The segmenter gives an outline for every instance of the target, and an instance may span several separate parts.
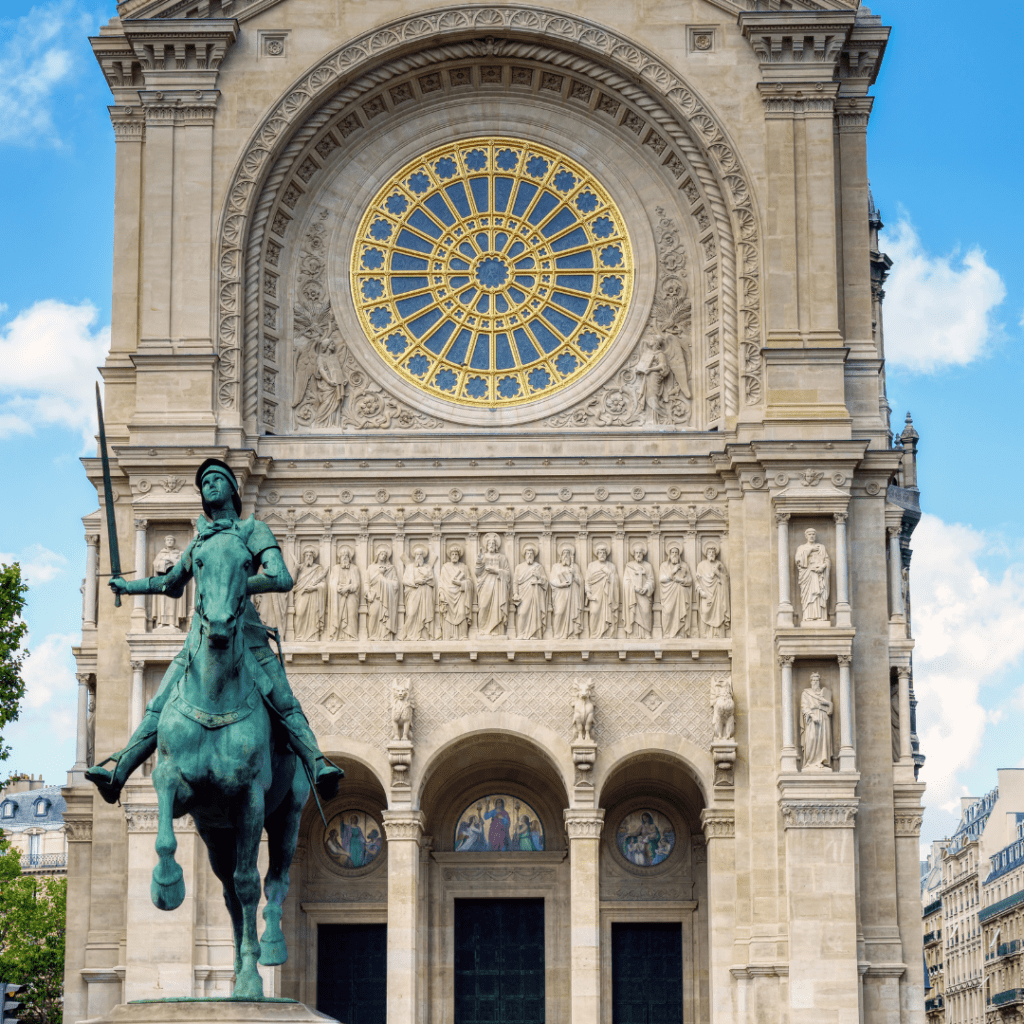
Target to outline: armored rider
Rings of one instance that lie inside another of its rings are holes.
[[[195,480],[202,497],[202,507],[207,518],[198,519],[197,535],[177,563],[161,576],[128,581],[116,576],[109,581],[111,589],[120,594],[157,594],[180,598],[193,574],[192,558],[206,536],[228,529],[236,531],[251,552],[255,570],[263,569],[248,578],[247,593],[289,592],[294,584],[276,540],[267,525],[253,518],[240,520],[241,506],[236,477],[229,466],[218,459],[207,459],[198,469]],[[242,625],[247,653],[246,666],[253,674],[265,701],[286,731],[290,745],[305,766],[321,797],[327,801],[335,796],[343,771],[325,760],[300,705],[289,686],[283,666],[270,647],[268,632],[251,602],[246,602]],[[180,653],[173,659],[128,746],[105,760],[116,762],[111,771],[95,765],[85,772],[107,802],[114,804],[128,778],[156,749],[158,724],[163,707],[201,643],[199,616],[193,616],[191,629]]]

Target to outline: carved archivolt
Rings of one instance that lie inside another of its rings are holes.
[[[697,225],[702,283],[701,329],[706,335],[706,351],[721,352],[717,363],[702,368],[719,393],[708,392],[703,423],[716,411],[724,416],[761,401],[760,239],[750,188],[730,141],[710,109],[670,69],[630,41],[588,21],[558,13],[510,6],[448,9],[415,16],[367,34],[338,49],[300,79],[261,124],[239,162],[230,186],[219,237],[217,339],[219,360],[218,403],[255,430],[263,379],[260,346],[255,344],[258,324],[280,330],[279,306],[260,292],[276,287],[274,265],[297,203],[332,154],[351,134],[371,128],[374,117],[382,119],[430,86],[431,75],[419,75],[415,86],[386,88],[386,83],[443,62],[483,59],[490,55],[549,65],[549,87],[568,104],[577,103],[603,118],[661,162],[666,181],[679,189]],[[467,73],[467,82],[486,85],[482,70]],[[433,48],[402,54],[428,38]],[[347,109],[345,118],[327,128],[331,118]],[[502,39],[459,41],[484,34]]]

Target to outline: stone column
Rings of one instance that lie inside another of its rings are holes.
[[[71,772],[72,777],[69,781],[69,786],[84,783],[84,772],[88,766],[87,750],[88,744],[88,721],[89,687],[90,673],[76,673],[78,684],[78,697],[76,743],[76,759]]]
[[[840,628],[848,628],[852,626],[851,609],[849,598],[849,568],[847,548],[847,513],[835,513],[833,517],[835,522],[836,568],[837,597],[836,612],[836,626]]]
[[[710,948],[709,953],[711,1019],[717,1024],[732,1024],[736,1019],[733,1013],[734,1005],[735,981],[730,970],[733,963],[733,950],[736,937],[736,862],[735,813],[732,807],[706,808],[701,812],[701,822],[706,842],[708,911]],[[739,1020],[745,1022],[746,1018],[742,1015]]]
[[[890,635],[900,638],[905,638],[905,613],[902,589],[902,557],[900,547],[901,526],[888,526],[887,531],[889,547],[889,577],[891,610],[890,627]]]
[[[840,711],[840,738],[839,765],[840,771],[856,771],[855,751],[853,740],[851,667],[852,659],[851,655],[839,655],[838,660],[839,667]]]
[[[83,628],[95,628],[97,620],[99,544],[99,534],[86,534],[87,554],[85,585],[83,595]]]
[[[146,545],[148,521],[144,518],[135,518],[134,522],[135,530],[135,567],[134,580],[142,580],[147,576],[146,553]],[[145,632],[147,627],[146,602],[146,594],[135,594],[131,616],[131,632]]]
[[[790,513],[777,511],[775,515],[778,537],[778,565],[779,601],[776,626],[780,628],[789,628],[793,626],[793,609],[791,601],[790,559],[789,546],[789,527]]]
[[[420,1017],[417,999],[417,978],[419,973],[417,908],[419,901],[420,845],[423,823],[422,811],[384,810],[383,821],[388,843],[387,995],[387,1024],[416,1024]]]
[[[600,918],[599,848],[605,809],[586,809],[570,808],[563,811],[570,851],[571,1024],[598,1024],[601,1018],[600,1007],[601,976],[600,963]]]
[[[144,678],[145,660],[131,660],[132,673],[131,704],[131,733],[136,730],[141,722],[145,711],[145,699]]]
[[[913,766],[910,721],[910,667],[898,667],[899,688],[898,692],[899,710],[900,764],[906,766]]]
[[[777,658],[781,667],[782,683],[782,742],[781,767],[784,772],[795,772],[797,768],[797,751],[795,741],[795,727],[793,677],[793,668],[795,657],[784,655]]]

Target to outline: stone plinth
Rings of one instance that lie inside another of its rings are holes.
[[[283,999],[269,999],[258,1001],[249,1001],[225,999],[168,999],[162,1000],[129,1002],[117,1005],[107,1015],[90,1019],[89,1024],[313,1024],[335,1020],[302,1003]]]

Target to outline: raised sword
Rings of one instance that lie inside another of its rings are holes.
[[[96,397],[104,491],[104,501],[108,533],[108,541],[111,578],[121,577],[122,573],[120,565],[116,519],[113,504],[113,495],[102,407],[98,381],[96,387]],[[121,607],[120,594],[115,591],[115,606]]]

